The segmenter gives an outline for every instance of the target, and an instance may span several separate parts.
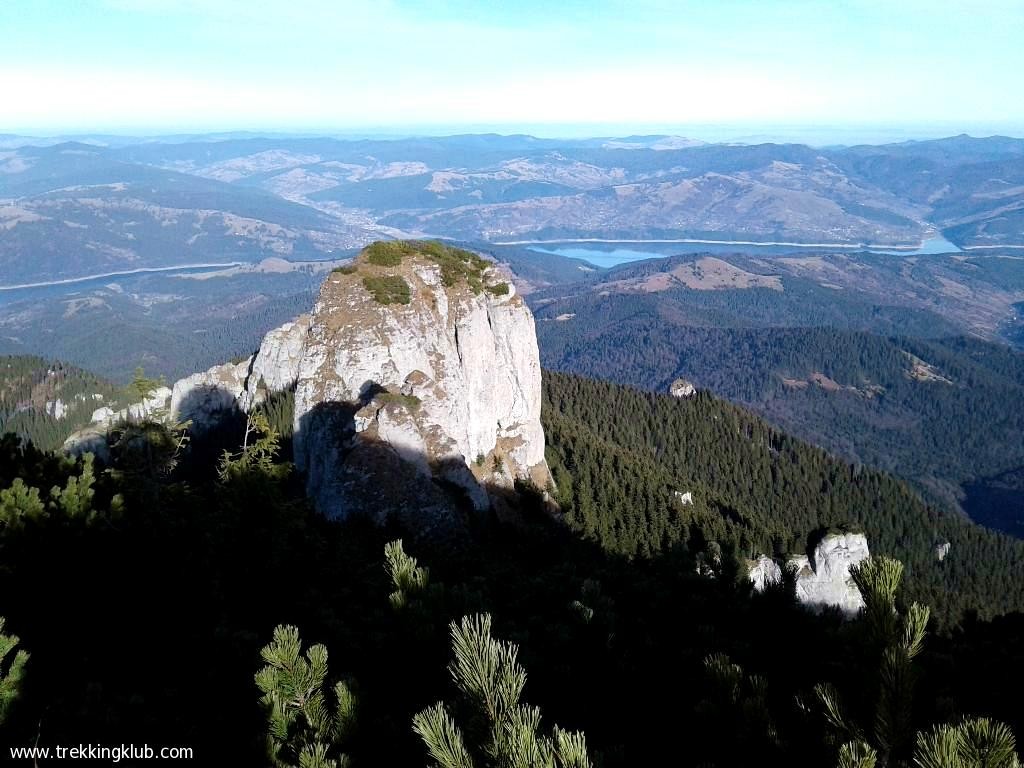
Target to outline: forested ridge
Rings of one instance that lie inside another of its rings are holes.
[[[545,375],[545,427],[550,461],[571,525],[612,551],[644,557],[696,538],[698,548],[708,539],[735,548],[743,558],[804,553],[811,538],[825,529],[846,526],[866,532],[872,550],[897,557],[907,565],[907,593],[933,606],[933,612],[944,620],[955,620],[965,609],[975,609],[985,616],[1024,609],[1024,543],[925,505],[904,483],[880,471],[851,465],[778,430],[747,411],[703,392],[684,400],[603,382],[550,372]],[[933,547],[948,540],[957,558],[937,562]],[[693,492],[693,504],[683,506],[674,493]]]
[[[89,423],[93,411],[102,406],[117,406],[124,398],[124,391],[89,372],[59,361],[50,361],[30,356],[0,356],[0,434],[7,432],[16,434],[45,450],[58,449],[68,434]]]
[[[833,327],[801,326],[805,319],[790,318],[799,327],[748,327],[759,315],[757,294],[775,294],[767,290],[723,291],[724,296],[705,298],[707,292],[689,291],[677,301],[643,295],[593,297],[559,303],[556,310],[577,312],[569,321],[539,320],[537,329],[545,367],[665,392],[673,378],[683,376],[699,387],[748,406],[784,429],[851,460],[900,475],[931,501],[957,511],[963,502],[962,486],[1024,466],[1024,355],[1010,348],[964,336],[929,337],[926,331],[943,332],[944,323],[890,321],[889,314],[905,310],[880,307],[872,321],[860,320],[864,307],[841,321],[831,314],[822,319]],[[769,325],[783,322],[775,297],[767,296],[773,318]],[[1000,525],[1007,530],[1018,530],[1010,515]]]

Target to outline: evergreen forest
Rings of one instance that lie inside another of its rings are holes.
[[[290,458],[291,398],[283,392],[247,420],[241,416],[201,435],[150,422],[126,423],[113,429],[109,464],[47,452],[8,433],[0,445],[0,742],[11,745],[130,742],[193,747],[196,764],[274,766],[585,766],[795,764],[822,766],[1014,766],[1024,723],[1018,695],[1024,684],[1024,543],[928,507],[901,480],[844,462],[779,431],[745,410],[704,393],[682,400],[564,374],[545,374],[544,423],[560,514],[550,515],[537,490],[524,485],[514,500],[516,522],[470,517],[463,537],[430,540],[396,524],[328,520],[310,510]],[[817,616],[796,604],[792,573],[763,593],[752,592],[745,565],[751,555],[797,553],[832,528],[865,531],[874,555],[854,572],[867,607],[851,622],[830,611]],[[938,540],[952,544],[942,562],[933,553]],[[678,504],[677,491],[692,492],[694,504]]]

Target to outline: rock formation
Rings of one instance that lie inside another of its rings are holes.
[[[863,599],[850,574],[850,568],[870,556],[865,534],[853,533],[829,534],[822,538],[810,554],[793,557],[787,563],[787,567],[796,569],[796,594],[801,603],[814,610],[821,610],[827,607],[836,607],[846,615],[854,615],[864,606]],[[769,584],[781,580],[782,572],[778,564],[762,554],[749,568],[749,576],[755,588],[759,591]]]
[[[93,411],[91,418],[92,428],[108,427],[127,419],[138,419],[151,417],[165,411],[169,405],[172,389],[162,386],[154,389],[144,400],[117,411],[106,405]]]
[[[756,591],[762,591],[768,586],[782,580],[782,572],[780,566],[772,559],[764,555],[759,555],[757,559],[749,564],[749,577]]]
[[[205,372],[197,373],[175,382],[170,400],[170,418],[173,423],[191,422],[192,429],[201,431],[213,425],[224,411],[238,408],[238,402],[244,391],[252,358],[236,364],[226,364],[212,367]]]
[[[797,557],[790,561],[797,569],[797,595],[801,602],[810,607],[819,610],[829,606],[837,607],[844,613],[849,615],[856,614],[864,605],[863,599],[850,574],[850,568],[870,556],[866,537],[862,534],[847,533],[826,535],[816,546],[810,556]]]
[[[295,386],[295,463],[306,472],[308,493],[327,516],[345,516],[357,508],[375,509],[378,515],[407,514],[421,506],[427,518],[449,505],[439,490],[460,488],[473,508],[487,508],[497,489],[511,489],[516,479],[530,480],[542,489],[551,481],[544,457],[544,437],[540,421],[541,385],[539,356],[532,313],[497,268],[472,254],[429,244],[429,248],[405,247],[398,260],[377,258],[371,245],[349,269],[333,273],[324,284],[312,315]],[[365,469],[371,464],[415,469],[392,475],[389,483]],[[374,289],[389,285],[388,293]]]
[[[168,413],[172,391],[169,387],[161,386],[153,390],[147,398],[118,411],[108,406],[101,407],[93,411],[90,424],[70,435],[63,444],[64,451],[72,455],[78,455],[88,452],[95,454],[100,460],[105,461],[109,458],[109,450],[107,436],[110,429],[117,424],[129,420],[140,420],[146,418],[164,418]]]
[[[266,392],[282,391],[293,387],[297,379],[311,320],[310,314],[305,314],[267,333],[263,340],[257,353],[252,361],[246,383],[246,392],[243,405],[246,410],[264,397]]]
[[[696,392],[694,385],[684,378],[676,378],[669,387],[669,394],[678,398],[688,398],[693,396]]]

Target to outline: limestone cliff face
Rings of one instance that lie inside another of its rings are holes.
[[[847,615],[855,615],[864,605],[863,599],[850,574],[850,568],[870,556],[867,540],[863,534],[856,533],[828,534],[823,538],[809,555],[801,555],[790,559],[786,565],[796,570],[796,594],[801,603],[814,610],[821,610],[827,607],[835,607]],[[755,588],[759,591],[769,584],[781,579],[781,568],[773,561],[762,554],[750,567],[749,576]]]
[[[263,340],[257,353],[251,363],[246,383],[246,393],[244,398],[244,406],[246,410],[253,404],[260,401],[266,392],[282,391],[291,388],[296,382],[309,330],[311,318],[309,314],[305,314],[267,333]]]
[[[550,480],[544,457],[544,437],[540,422],[541,382],[539,356],[532,314],[514,289],[492,265],[464,261],[452,270],[451,261],[411,250],[394,266],[375,265],[365,254],[357,260],[354,272],[330,275],[313,310],[297,377],[295,400],[295,463],[306,473],[310,495],[327,516],[344,516],[357,507],[377,509],[379,514],[408,513],[410,506],[443,507],[435,482],[461,489],[474,508],[488,507],[491,495],[483,487],[511,488],[516,479],[530,479],[543,488]],[[397,467],[396,461],[414,469],[425,484],[375,474],[367,483],[367,463]],[[367,286],[380,279],[400,281],[395,300],[384,303]]]
[[[170,416],[172,423],[190,422],[193,429],[200,431],[214,424],[223,412],[237,407],[237,403],[244,390],[252,358],[237,364],[226,364],[212,367],[206,371],[194,374],[178,381],[173,385],[170,403]]]
[[[215,423],[225,410],[238,409],[246,412],[264,399],[268,393],[290,389],[295,383],[309,328],[310,315],[303,315],[267,333],[256,354],[236,364],[230,363],[212,367],[206,371],[191,375],[175,382],[170,399],[170,416],[173,423],[191,422],[193,428],[201,430]]]

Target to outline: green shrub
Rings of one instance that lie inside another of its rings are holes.
[[[402,405],[411,412],[417,411],[421,404],[421,399],[413,395],[407,395],[389,392],[378,394],[378,400],[384,403],[397,403]]]
[[[410,304],[410,286],[401,276],[390,275],[376,277],[367,276],[363,278],[363,284],[377,302],[381,304],[388,305],[393,303]]]
[[[338,273],[346,275],[350,275],[356,273],[358,269],[355,265],[350,264],[348,265],[338,266],[331,270],[333,274],[334,273]]]
[[[475,294],[479,294],[483,290],[482,277],[483,271],[489,266],[489,262],[476,254],[466,250],[457,248],[435,241],[429,241],[416,244],[419,250],[441,266],[442,281],[446,287],[451,287],[464,280]]]
[[[489,266],[489,262],[473,252],[451,246],[436,240],[422,241],[395,241],[376,241],[364,249],[366,259],[369,264],[385,267],[392,267],[400,265],[404,257],[416,254],[429,258],[440,266],[442,281],[446,287],[452,287],[464,281],[473,293],[479,295],[485,288],[483,282],[483,272]],[[504,291],[494,295],[505,295],[509,289],[506,284]],[[494,288],[500,289],[500,285]]]
[[[504,296],[509,294],[510,288],[508,282],[501,282],[492,286],[489,286],[485,289],[494,296]]]
[[[377,241],[366,247],[364,251],[367,261],[373,265],[389,267],[398,266],[402,261],[403,257],[413,251],[408,243],[401,241]]]

